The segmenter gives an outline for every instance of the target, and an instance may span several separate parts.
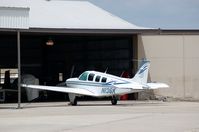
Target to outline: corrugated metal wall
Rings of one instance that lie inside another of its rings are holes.
[[[7,7],[0,7],[0,28],[4,28],[25,29],[29,28],[29,8]]]

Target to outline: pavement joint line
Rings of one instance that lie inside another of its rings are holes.
[[[75,130],[83,128],[87,128],[96,126],[103,125],[112,124],[118,122],[126,121],[134,119],[137,119],[145,117],[150,117],[154,115],[152,114],[144,114],[146,115],[141,115],[139,116],[126,118],[113,120],[110,121],[97,123],[88,125],[84,125],[77,127],[69,129],[67,129],[67,131],[69,130],[73,131],[71,130]]]

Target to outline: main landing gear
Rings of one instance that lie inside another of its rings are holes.
[[[76,98],[71,102],[69,103],[73,106],[76,106],[77,104],[77,98]]]
[[[77,98],[75,94],[69,93],[68,96],[69,94],[70,105],[75,106],[77,105]],[[117,105],[118,97],[114,96],[111,98],[111,101],[112,105]]]
[[[117,99],[118,101],[117,97],[113,96],[111,100],[112,105],[117,105]]]

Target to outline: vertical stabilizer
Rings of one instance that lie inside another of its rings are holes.
[[[147,83],[148,75],[149,68],[150,64],[150,61],[148,61],[144,59],[143,59],[140,64],[139,69],[135,75],[132,79],[134,81],[142,84],[146,84]]]

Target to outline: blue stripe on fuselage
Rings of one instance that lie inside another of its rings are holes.
[[[103,87],[108,87],[113,85],[122,84],[126,84],[130,82],[113,83],[109,82],[105,83],[98,82],[84,81],[67,81],[66,84],[71,85],[83,85],[88,86]]]

